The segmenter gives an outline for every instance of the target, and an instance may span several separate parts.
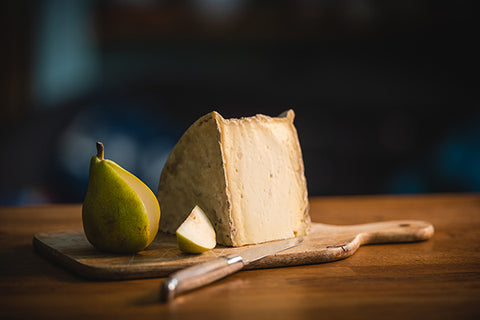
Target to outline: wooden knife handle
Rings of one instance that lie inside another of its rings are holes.
[[[162,285],[161,290],[161,297],[162,301],[166,302],[181,294],[198,288],[206,285],[223,278],[242,269],[244,265],[243,259],[239,256],[233,257],[221,257],[196,265],[187,268],[174,273],[167,278]]]

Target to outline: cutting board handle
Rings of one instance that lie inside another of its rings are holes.
[[[394,243],[409,242],[421,241],[429,239],[434,234],[434,228],[430,223],[422,221],[412,220],[396,220],[394,221],[378,222],[353,226],[351,227],[358,230],[359,241],[363,244]]]
[[[427,222],[415,220],[396,220],[392,221],[379,222],[355,225],[342,226],[336,225],[337,226],[321,225],[322,229],[327,230],[332,227],[331,233],[336,235],[332,238],[338,238],[337,244],[328,245],[327,249],[339,258],[344,258],[351,255],[362,245],[388,243],[402,243],[422,241],[426,240],[432,237],[434,230],[433,225]]]

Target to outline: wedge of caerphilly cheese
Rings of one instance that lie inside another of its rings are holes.
[[[310,225],[309,206],[303,160],[297,133],[293,121],[295,116],[293,110],[289,110],[276,117],[259,115],[237,119],[224,119],[218,112],[212,112],[199,119],[186,131],[172,151],[162,171],[157,194],[161,209],[160,230],[173,234],[197,204],[203,209],[215,228],[217,243],[228,246],[240,246],[305,235],[308,233]]]

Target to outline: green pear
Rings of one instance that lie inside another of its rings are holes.
[[[134,253],[145,249],[154,239],[157,234],[160,216],[160,208],[157,199],[153,193],[143,182],[111,160],[104,159],[104,148],[102,143],[97,142],[97,155],[91,158],[88,187],[82,209],[83,228],[88,241],[96,248],[103,251],[122,253]]]
[[[189,253],[201,253],[214,248],[216,245],[216,236],[215,231],[210,221],[201,208],[197,206],[195,206],[189,215],[176,231],[177,243],[180,250]]]

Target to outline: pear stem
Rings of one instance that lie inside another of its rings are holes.
[[[96,143],[97,152],[97,156],[100,160],[104,160],[104,148],[103,143],[99,142]]]

